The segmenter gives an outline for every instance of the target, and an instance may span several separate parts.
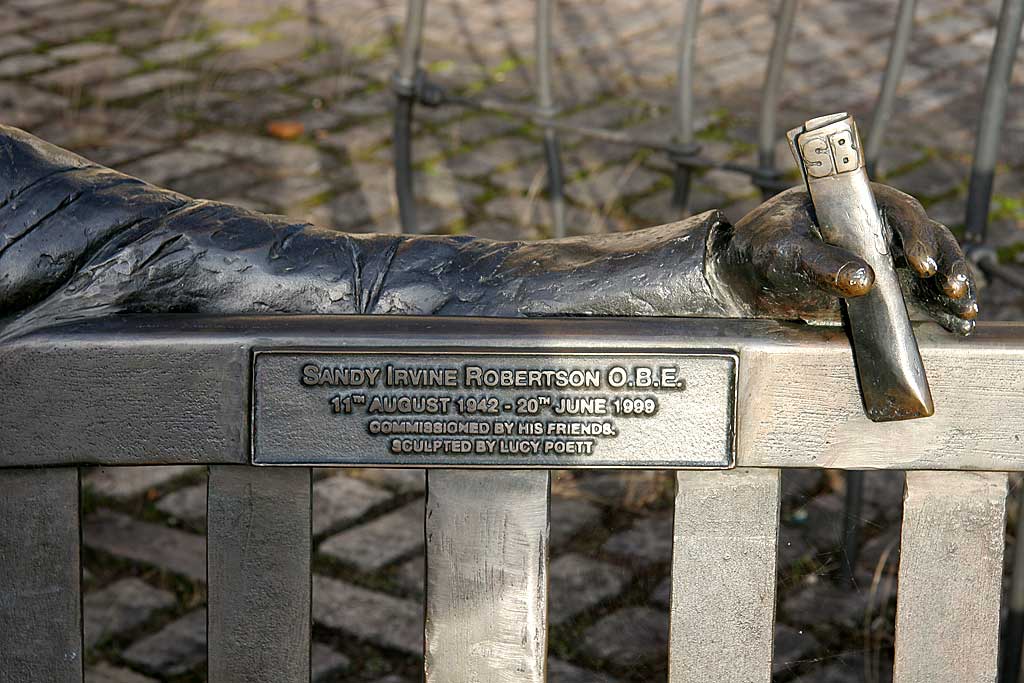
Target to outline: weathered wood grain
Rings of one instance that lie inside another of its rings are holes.
[[[1007,475],[998,473],[912,472],[907,475],[897,601],[894,683],[990,683],[996,680]]]
[[[425,675],[427,683],[543,683],[546,679],[547,623],[547,596],[549,472],[545,471],[430,470],[426,516],[426,549],[427,571]]]
[[[673,547],[669,680],[673,683],[770,682],[775,607],[777,543],[780,496],[780,471],[772,469],[742,469],[719,472],[678,472]]]
[[[45,681],[49,683],[81,683],[83,675],[81,596],[79,473],[77,467],[45,469],[0,469],[0,683],[20,683],[30,681]]]
[[[311,481],[309,468],[259,468],[248,466],[211,466],[208,487],[208,620],[209,679],[221,683],[306,683],[310,680],[311,588]]]

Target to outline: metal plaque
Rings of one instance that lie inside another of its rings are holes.
[[[727,468],[734,465],[734,412],[737,356],[729,353],[561,353],[420,352],[398,351],[257,351],[253,356],[252,463],[264,465],[363,465],[419,467],[522,467]]]

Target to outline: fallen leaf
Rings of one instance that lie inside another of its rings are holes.
[[[304,124],[298,121],[280,120],[272,121],[267,124],[267,132],[272,136],[279,139],[288,140],[293,140],[301,136],[305,131]]]

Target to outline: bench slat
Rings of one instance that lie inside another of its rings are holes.
[[[81,683],[83,675],[81,596],[79,473],[76,467],[45,469],[0,469],[0,681],[46,681],[50,683]]]
[[[208,490],[208,523],[209,679],[221,683],[239,682],[254,683],[307,683],[310,679],[311,509],[310,472],[309,468],[259,468],[248,466],[210,466]]]
[[[1005,473],[933,472],[908,472],[904,505],[896,621],[894,683],[957,683],[996,680],[1007,477]]]
[[[549,475],[547,471],[429,470],[426,518],[426,549],[427,573],[425,674],[427,683],[543,683],[546,677],[548,526]]]
[[[719,683],[723,681],[770,682],[776,585],[776,566],[780,492],[780,471],[772,469],[739,469],[728,471],[678,472],[673,545],[669,680],[673,683]]]

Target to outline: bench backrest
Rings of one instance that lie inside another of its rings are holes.
[[[0,680],[81,681],[83,673],[79,475],[80,464],[208,464],[208,664],[210,681],[309,681],[312,603],[319,587],[311,575],[311,466],[257,467],[249,464],[251,364],[254,348],[364,348],[387,333],[407,348],[498,349],[513,339],[520,348],[591,350],[644,346],[648,351],[729,350],[739,357],[735,411],[736,469],[678,471],[673,539],[670,656],[671,682],[771,681],[781,467],[908,470],[903,514],[894,679],[899,682],[994,680],[997,663],[1007,472],[1024,470],[1024,324],[981,325],[976,336],[961,340],[924,325],[917,331],[938,408],[933,418],[900,423],[870,424],[860,407],[850,351],[842,331],[747,321],[649,320],[538,321],[347,318],[108,321],[45,331],[0,346],[0,657]],[[542,469],[442,469],[429,469],[425,516],[427,573],[425,627],[426,680],[433,682],[541,682],[546,677],[549,471]]]

